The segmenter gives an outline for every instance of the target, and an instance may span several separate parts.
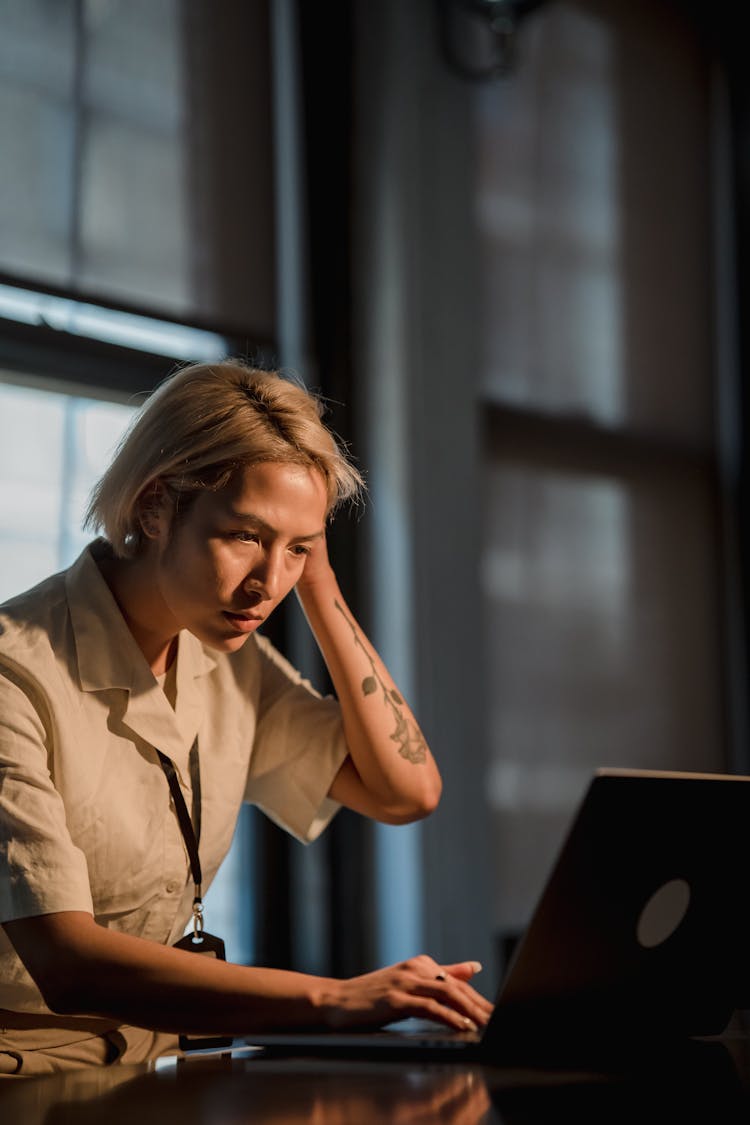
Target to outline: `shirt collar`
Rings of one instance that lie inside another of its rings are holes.
[[[66,590],[76,648],[80,683],[83,691],[94,691],[112,688],[120,688],[139,694],[150,689],[154,682],[151,670],[96,563],[96,558],[111,550],[104,540],[97,540],[87,546],[66,574]],[[205,674],[215,667],[216,662],[193,635],[183,629],[179,642],[179,680],[184,681]]]

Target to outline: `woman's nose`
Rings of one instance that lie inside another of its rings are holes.
[[[246,577],[244,585],[248,592],[258,593],[265,599],[272,600],[278,595],[281,579],[280,564],[272,553],[268,553],[261,559],[257,560],[256,564]]]

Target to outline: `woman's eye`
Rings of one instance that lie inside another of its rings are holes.
[[[298,556],[305,557],[309,555],[311,550],[309,546],[301,544],[296,544],[292,549],[293,554]]]
[[[258,542],[259,538],[257,533],[246,531],[237,532],[231,533],[230,537],[240,542],[249,543]]]

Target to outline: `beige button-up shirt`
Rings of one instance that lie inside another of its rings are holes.
[[[186,850],[155,748],[172,758],[189,809],[192,799],[188,754],[197,735],[199,741],[201,792],[201,859],[204,893],[230,846],[241,801],[251,801],[297,838],[309,842],[320,833],[338,807],[326,795],[346,753],[338,702],[315,692],[266,639],[254,634],[236,653],[224,654],[206,648],[188,632],[180,633],[176,669],[176,706],[172,708],[131,634],[91,554],[104,548],[99,542],[87,548],[73,566],[0,608],[0,1009],[45,1013],[49,1010],[1,928],[4,921],[66,910],[90,911],[100,925],[168,944],[181,936],[190,917],[193,889]]]

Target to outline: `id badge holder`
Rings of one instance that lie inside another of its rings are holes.
[[[177,948],[190,952],[214,957],[220,960],[226,960],[225,945],[222,939],[207,932],[203,931],[187,934],[173,945]]]
[[[174,943],[174,948],[226,961],[225,944],[222,939],[203,930],[202,913],[202,904],[198,899],[193,908],[193,930]],[[179,1039],[180,1048],[185,1051],[197,1051],[230,1048],[233,1043],[233,1038],[219,1036],[199,1037],[180,1034]]]

